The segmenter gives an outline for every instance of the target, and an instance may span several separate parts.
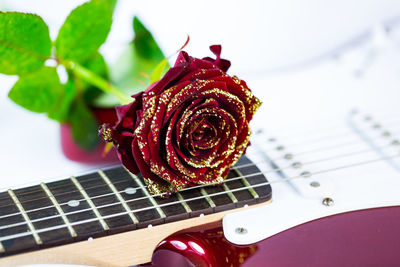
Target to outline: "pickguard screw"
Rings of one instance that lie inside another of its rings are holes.
[[[398,140],[393,140],[391,144],[394,145],[398,146],[399,144],[400,146],[400,141]]]
[[[320,186],[320,183],[316,181],[314,181],[310,183],[310,186],[315,187],[315,188]]]
[[[302,164],[299,162],[294,162],[292,165],[292,167],[298,169],[302,167]]]
[[[323,199],[322,204],[326,206],[332,206],[334,204],[334,200],[332,198],[328,197],[327,197]]]
[[[239,227],[235,229],[235,232],[238,234],[247,234],[248,233],[247,229],[242,227]]]
[[[305,178],[311,177],[312,175],[309,171],[305,171],[300,174],[300,175]]]
[[[293,159],[293,154],[288,153],[284,155],[284,157],[286,160],[290,160]]]
[[[381,128],[381,125],[379,124],[374,124],[372,127],[375,129],[377,129]]]

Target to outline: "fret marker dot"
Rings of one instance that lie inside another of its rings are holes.
[[[92,242],[93,241],[93,237],[89,237],[88,240],[88,242]]]
[[[137,192],[135,188],[129,187],[128,187],[123,191],[127,194],[132,195],[136,193]]]
[[[246,204],[245,203],[244,208],[248,208],[248,204]]]
[[[204,214],[202,212],[199,216],[200,218],[204,217]]]
[[[152,224],[150,224],[146,227],[149,229],[151,229],[153,227]]]
[[[80,204],[81,203],[77,200],[71,200],[67,202],[68,206],[73,207],[78,207]]]

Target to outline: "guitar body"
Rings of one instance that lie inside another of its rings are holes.
[[[395,136],[385,132],[397,133],[397,128],[389,127],[397,118],[390,121],[385,117],[376,117],[372,119],[367,115],[354,111],[341,125],[320,135],[326,138],[309,136],[310,142],[297,140],[296,136],[281,137],[270,133],[258,135],[253,144],[258,153],[253,154],[251,149],[247,155],[255,161],[263,157],[267,160],[258,165],[270,180],[274,194],[272,203],[255,208],[227,214],[219,225],[210,225],[202,229],[190,229],[176,233],[160,243],[154,253],[151,266],[351,266],[400,266],[400,198],[399,145]],[[334,130],[345,132],[341,140],[334,140],[329,137]]]
[[[194,229],[185,230],[172,235],[160,243],[153,255],[151,266],[239,266],[247,267],[264,266],[293,266],[400,266],[400,233],[399,229],[400,215],[400,207],[396,206],[363,210],[334,215],[312,221],[295,227],[250,245],[235,245],[226,240],[223,234],[222,226],[213,224],[205,226],[202,230]]]

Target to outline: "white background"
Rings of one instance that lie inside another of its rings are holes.
[[[400,0],[350,1],[320,1],[316,0],[298,1],[184,1],[126,1],[119,2],[116,10],[112,31],[106,45],[101,48],[110,63],[117,58],[121,47],[132,38],[131,22],[134,14],[138,15],[151,30],[165,53],[169,55],[182,45],[188,33],[192,39],[186,51],[197,57],[209,56],[208,45],[218,43],[223,44],[223,56],[233,61],[230,73],[236,74],[247,82],[265,104],[255,122],[269,128],[298,126],[305,120],[327,118],[343,113],[353,106],[359,106],[375,109],[385,106],[396,106],[400,95],[400,57],[399,52],[400,28],[394,26],[387,34],[383,25],[396,25],[400,14]],[[68,175],[94,167],[71,162],[64,158],[59,147],[59,131],[57,123],[49,120],[43,115],[30,113],[12,103],[6,96],[17,77],[0,75],[0,187],[8,187],[27,182]],[[53,40],[69,11],[84,1],[4,0],[0,2],[0,9],[13,10],[36,13],[43,17],[49,26]]]

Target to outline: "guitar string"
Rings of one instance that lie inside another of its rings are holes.
[[[314,160],[302,163],[303,167],[317,163],[337,159],[341,159],[345,157],[357,155],[364,153],[371,152],[371,149],[367,149],[365,150],[355,151],[326,158]],[[233,167],[233,169],[236,169],[255,166],[263,163],[272,162],[272,159],[267,161],[261,161],[256,163],[254,162]],[[126,190],[120,190],[122,191],[113,192],[105,194],[95,195],[97,196],[90,197],[91,200],[108,196],[114,196],[119,193],[122,193]],[[183,189],[180,191],[184,191],[194,189],[201,187],[216,185],[220,185],[221,183],[213,183],[205,185],[199,185]],[[292,168],[292,164],[285,167],[276,168],[264,173],[264,174],[269,173],[282,171],[287,169]],[[27,213],[34,212],[50,208],[54,208],[54,205],[50,205],[48,206],[42,207],[29,210],[26,210]],[[8,217],[10,217],[22,214],[19,212],[0,216],[0,220]],[[237,180],[244,178],[241,176],[236,177],[228,179],[223,182],[224,183]],[[59,203],[60,206],[67,205],[68,201],[63,203]],[[79,202],[82,201],[86,201],[86,198],[75,200]],[[141,187],[137,187],[132,189],[134,190],[141,189]],[[391,145],[388,145],[381,148],[389,147]],[[258,153],[257,151],[252,153]],[[0,226],[0,231],[2,228]],[[118,204],[120,203],[115,203]]]
[[[352,143],[345,143],[339,144],[334,147],[326,147],[312,150],[308,151],[305,151],[301,152],[295,154],[298,155],[314,152],[318,152],[321,149],[336,148],[337,146],[341,146],[345,145],[348,146],[354,144],[354,142],[350,142]],[[35,191],[30,191],[25,193],[19,194],[20,196],[28,194],[30,194],[41,191],[42,190],[37,190]],[[100,187],[107,186],[107,184],[103,184],[104,185],[96,186],[95,187]],[[57,188],[60,188],[64,186],[57,186],[59,187],[54,187],[53,190]],[[96,180],[99,178],[97,177],[92,178],[94,179],[89,179],[92,180]],[[12,204],[10,205],[5,205],[0,207],[12,206]],[[277,160],[281,158],[274,158],[276,159],[271,159],[273,160]],[[28,200],[30,201],[34,201],[39,199],[32,199],[34,200]],[[91,188],[87,188],[86,190],[88,190],[94,187],[89,187]],[[80,190],[74,190],[74,192],[78,192]],[[38,198],[40,199],[44,199],[47,197],[41,197],[43,198]],[[122,181],[120,182],[124,182],[126,181]],[[85,181],[88,182],[89,180]],[[60,195],[55,195],[57,196],[61,195],[59,194]],[[238,166],[239,168],[241,167],[239,166]],[[379,137],[378,135],[377,137]],[[122,190],[121,192],[123,192]],[[3,199],[5,199],[4,197]],[[0,200],[2,200],[1,198]],[[26,203],[25,201],[24,203]]]
[[[278,127],[272,130],[280,132],[279,137],[287,137],[296,136],[299,134],[304,136],[310,134],[308,133],[314,134],[316,129],[319,132],[331,132],[336,130],[338,126],[344,126],[343,119],[335,117],[324,119],[323,123],[320,121],[308,122],[300,124],[296,124],[294,128],[293,126],[287,127]],[[358,119],[364,123],[368,123],[375,124],[377,123],[382,124],[392,123],[388,114],[378,114],[374,113],[374,115],[380,115],[386,117],[383,119],[379,116],[378,120],[367,113],[363,114],[358,111],[352,111],[353,116],[358,117]],[[390,117],[396,119],[399,117],[392,113],[391,114],[394,117]],[[256,131],[264,128],[255,128]],[[342,127],[339,131],[340,134],[343,129]],[[347,126],[346,131],[350,129]],[[323,124],[321,127],[321,122]],[[397,121],[400,122],[400,120]]]
[[[331,133],[337,131],[336,133],[341,135],[347,133],[354,133],[347,127],[342,126],[347,126],[342,120],[336,120],[328,123],[333,124],[326,128],[327,124],[325,121],[323,128],[316,122],[310,125],[303,125],[295,127],[284,127],[273,129],[272,128],[272,132],[279,132],[279,137],[285,138],[289,138],[294,136],[297,137],[300,135],[303,136],[314,135],[317,128],[318,134],[327,132]],[[381,120],[381,119],[377,120],[366,114],[361,120],[363,123],[367,123],[371,126],[378,124],[385,127],[396,127],[400,126],[400,120],[394,121],[395,122],[385,119]],[[255,132],[260,131],[264,131],[264,128],[254,128]],[[341,128],[337,129],[338,125]]]
[[[320,149],[322,153],[324,149],[325,150],[330,150],[325,147],[322,147],[318,149],[314,149],[310,151],[302,151],[295,154],[302,154],[302,155],[306,154],[310,152],[315,152]],[[39,192],[41,192],[41,190],[32,190],[34,191],[24,192],[20,193],[19,196],[24,196],[32,194]],[[355,142],[350,142],[348,143],[337,144],[337,146],[333,148],[335,148],[338,146],[346,146],[355,144]],[[59,196],[67,193],[78,192],[80,191],[78,190],[74,190],[69,192],[63,193],[54,196]],[[85,182],[93,181],[98,179],[98,177],[94,177],[90,179],[87,179]],[[61,186],[56,186],[52,187],[53,191],[55,189],[62,188],[65,186],[63,185],[59,185]],[[40,198],[33,199],[31,200],[27,200],[29,201],[33,201],[46,198],[47,197],[42,197]],[[100,186],[96,186],[88,188],[86,189],[90,189],[104,186],[106,185],[98,185]],[[0,202],[2,200],[9,199],[5,197],[6,198],[0,198]],[[5,207],[5,206],[0,206],[0,208]],[[328,148],[332,148],[334,147],[330,146]],[[27,201],[26,201],[22,203],[26,203]],[[278,160],[276,159],[271,159],[274,160]],[[6,205],[6,206],[10,206],[11,205]]]
[[[85,189],[87,190],[95,188],[104,187],[108,185],[106,182],[105,184],[103,184],[87,188]],[[314,149],[314,150],[307,151],[296,153],[296,155],[309,153],[310,152],[316,152],[320,151],[318,149]],[[42,199],[47,199],[47,197],[39,197],[41,198],[37,198],[22,202],[23,203],[31,202]],[[72,190],[74,191],[70,191],[55,195],[56,196],[64,195],[69,193],[76,192],[80,192],[80,190]],[[37,192],[41,192],[41,190],[37,190],[35,191],[31,191],[24,194],[19,194],[19,196],[30,194]],[[0,206],[0,208],[3,208],[9,206],[13,206],[13,204],[8,204],[10,205],[6,205]],[[113,194],[114,193],[110,193],[108,194],[100,195],[101,197]],[[321,148],[321,152],[324,152],[324,150],[329,150],[325,148]],[[277,158],[273,159],[269,160],[275,161],[280,159],[282,158]],[[54,189],[63,187],[64,186],[60,186],[52,188],[54,191]],[[122,181],[114,183],[115,184],[126,182],[127,181]],[[236,166],[236,168],[243,168],[241,164],[240,166]],[[96,180],[99,178],[97,177],[94,178],[89,180],[91,180]],[[336,147],[328,147],[331,148],[335,149],[338,147],[334,146]],[[122,193],[125,191],[124,190],[118,192],[118,193]],[[382,146],[384,147],[380,147],[378,148],[383,148],[387,146]],[[85,200],[83,198],[78,201],[83,200]],[[136,189],[141,189],[139,188],[133,188]],[[66,203],[61,203],[64,204],[68,204]],[[48,206],[49,208],[52,206]],[[390,145],[391,144],[387,145],[390,146]],[[86,182],[90,181],[88,180]],[[6,215],[5,215],[3,216],[8,216]],[[0,218],[2,218],[1,215]]]
[[[347,142],[334,145],[336,146],[331,146],[313,149],[314,150],[310,150],[302,151],[295,154],[297,155],[302,155],[310,153],[317,152],[320,150],[323,152],[323,150],[335,149],[340,146],[351,146],[357,144],[357,143],[353,141],[354,142]],[[23,196],[36,193],[41,192],[40,188],[39,190],[35,190],[27,192],[20,193],[19,196]],[[47,197],[42,197],[34,199],[23,202],[22,203],[30,202],[31,201],[35,201],[39,199],[44,199]],[[68,193],[75,192],[79,192],[79,190],[74,190],[69,192],[63,193],[54,196],[59,196]],[[88,188],[86,189],[88,190],[94,188],[106,186],[107,185],[103,184],[101,185]],[[53,189],[63,188],[64,186],[65,185],[61,185],[59,186],[55,186],[51,189],[55,190]],[[98,178],[98,177],[94,177],[92,178],[85,181],[86,182],[99,179]],[[381,137],[381,135],[380,135],[373,137],[373,140],[382,138]],[[0,208],[2,208],[8,206],[12,206],[12,204],[8,205],[0,206]],[[0,202],[2,200],[9,199],[6,197],[2,198],[0,198]],[[273,150],[277,149],[276,148],[274,149],[266,150],[266,152]],[[286,145],[284,146],[288,146],[292,147],[296,145]],[[271,160],[278,160],[278,158],[275,158]],[[311,141],[306,142],[310,144]]]
[[[26,185],[26,186],[31,185],[35,185],[40,183],[44,180],[36,180],[38,181],[33,181],[26,183],[20,184],[19,186],[13,187],[16,188],[20,188]],[[297,136],[300,135],[295,131],[299,129],[304,130],[304,125],[300,128],[301,127],[295,128],[293,131],[293,128],[287,129],[286,128],[287,132],[292,133]],[[368,114],[364,114],[364,116],[363,116],[367,122],[368,121],[376,122],[376,120],[373,120],[371,116]],[[329,130],[329,132],[331,132],[337,129],[337,127],[332,127],[332,129],[328,129],[328,127],[324,127],[322,130],[324,131]],[[336,119],[338,120],[333,120],[333,122],[338,123],[340,123],[342,127],[343,121],[342,119]],[[1,191],[7,190],[9,188],[5,187],[4,188],[0,188]],[[321,130],[321,126],[319,124],[318,128],[318,132],[322,131]],[[380,122],[386,122],[386,117],[384,120],[380,120]],[[285,136],[285,134],[280,133],[279,136]],[[332,120],[331,119],[328,124],[332,124]],[[313,126],[316,124],[314,123],[313,124],[309,124]],[[353,133],[352,131],[348,131],[349,133]],[[323,123],[327,126],[328,123]],[[346,131],[348,130],[347,126],[346,128],[345,126]],[[264,130],[260,128],[259,128],[258,130]],[[315,130],[313,130],[313,133],[315,133]],[[355,113],[359,113],[358,111]],[[36,184],[33,183],[37,182],[36,183]],[[1,197],[0,200],[2,200]],[[393,117],[396,118],[398,117]],[[281,131],[284,132],[286,131]],[[91,171],[86,171],[89,172]]]
[[[252,185],[247,186],[220,192],[209,194],[206,196],[200,196],[162,204],[157,205],[133,210],[124,212],[121,212],[100,217],[73,222],[68,224],[58,225],[46,228],[38,229],[34,232],[39,233],[51,231],[68,227],[68,226],[74,226],[106,219],[127,215],[131,213],[138,212],[160,208],[171,205],[179,204],[185,202],[203,199],[224,194],[237,192],[239,191],[257,188],[263,186],[269,185],[274,183],[285,182],[291,180],[297,179],[304,178],[301,174],[297,176],[289,177],[278,180]],[[400,157],[400,153],[396,153],[398,154],[394,155],[356,163],[327,169],[319,171],[314,172],[313,175],[317,175],[321,174],[335,171],[348,168],[369,164],[376,162],[395,158]],[[18,238],[33,234],[30,232],[25,232],[11,235],[0,238],[0,242],[12,239]],[[264,173],[260,172],[259,175]],[[124,201],[127,203],[128,201]]]
[[[350,142],[344,142],[346,143],[334,144],[335,145],[330,144],[330,145],[305,151],[303,151],[292,153],[288,151],[284,148],[283,150],[287,151],[285,155],[281,156],[273,158],[271,158],[272,161],[276,161],[281,160],[286,158],[283,157],[288,154],[292,155],[294,157],[296,156],[310,154],[318,152],[324,152],[337,149],[347,148],[360,145],[358,144],[360,143]],[[267,153],[278,149],[276,148],[272,149],[263,151],[262,153],[266,152]],[[393,144],[388,143],[390,144],[378,148],[382,148]]]
[[[375,150],[373,149],[364,149],[366,150],[355,151],[348,153],[337,155],[333,157],[328,158],[318,159],[308,162],[302,162],[303,167],[311,163],[312,164],[325,161],[331,159],[335,159],[352,155],[355,155],[370,152]],[[234,169],[239,169],[263,163],[264,161],[260,162],[254,162],[240,165],[232,167]],[[111,193],[103,194],[91,197],[92,200],[97,198],[104,197],[117,194],[111,191]],[[105,187],[110,185],[108,182],[103,184],[87,188],[84,190],[89,190],[94,188]],[[74,192],[81,192],[81,190],[73,190],[71,191],[67,191],[53,196],[57,197]],[[31,199],[20,203],[26,203],[35,201],[43,199],[47,199],[47,197],[42,197],[33,199]],[[40,210],[42,209],[53,208],[54,206],[51,205],[32,210],[28,210],[27,212]],[[7,217],[18,215],[20,213],[15,213],[13,214],[9,214],[1,216],[0,215],[0,219]],[[390,142],[389,144],[377,148],[379,149],[383,149],[393,146]],[[113,185],[126,182],[130,182],[126,180],[113,183]],[[278,158],[268,160],[270,161],[276,161],[282,159],[282,157]],[[13,204],[6,205],[0,206],[0,208],[8,207],[9,206],[13,206]],[[117,193],[125,193],[125,189],[120,191],[117,191]],[[68,201],[63,203],[60,203],[60,205],[68,205]],[[75,200],[80,202],[85,200],[85,198]],[[284,169],[279,168],[272,171],[279,171]],[[132,188],[133,191],[141,188],[139,187],[135,187],[137,188]],[[255,153],[265,153],[265,150],[260,152],[252,152]],[[215,185],[219,183],[212,183],[208,185]],[[286,169],[291,167],[291,165],[284,168]],[[322,150],[321,152],[326,152],[326,150]],[[23,195],[22,193],[17,196]],[[190,188],[196,188],[195,186]],[[336,148],[335,146],[331,148]],[[299,153],[294,154],[298,155]],[[55,188],[52,188],[53,191]]]
[[[291,167],[291,165],[286,167],[274,169],[263,172],[258,172],[246,175],[241,175],[224,181],[223,184],[236,180],[247,178],[256,177],[260,175],[283,170]],[[129,200],[115,202],[110,204],[105,204],[100,206],[96,206],[96,209],[99,209],[108,207],[142,200],[149,199],[148,195],[143,197],[137,198]],[[58,214],[50,216],[36,219],[29,221],[32,223],[38,222],[55,218],[62,216]],[[2,230],[22,225],[27,224],[27,222],[22,222],[1,226],[0,230]],[[70,215],[83,212],[89,211],[95,208],[87,208],[79,210],[71,212],[65,213],[63,215]],[[201,188],[207,187],[213,185],[217,185],[217,183],[213,183],[215,184],[200,185],[193,187],[186,188],[180,191],[192,190],[200,187]],[[279,180],[269,181],[272,183],[279,182],[288,180],[284,178]],[[307,164],[312,164],[320,162],[322,160],[317,160]],[[28,213],[29,212],[40,210],[41,208],[36,209],[32,210],[25,211]],[[326,158],[324,161],[334,159],[339,157]],[[310,174],[312,175],[317,174],[321,171],[317,171]],[[166,193],[152,196],[153,197],[162,196]],[[347,155],[353,155],[356,153],[350,153]],[[396,154],[394,157],[400,156],[400,154]],[[305,177],[300,174],[299,177]],[[229,193],[229,191],[224,191],[225,193]],[[271,162],[269,161],[265,161],[264,163]],[[294,176],[294,178],[298,178],[298,176]],[[208,196],[213,196],[209,194]]]
[[[397,122],[400,122],[400,120],[398,120],[398,116],[394,116],[392,113],[383,113],[385,116],[384,120],[380,117],[378,121],[369,115],[368,113],[362,114],[358,111],[352,113],[357,113],[363,117],[363,121],[370,123],[380,123],[384,122],[385,126],[390,124],[394,122],[389,118],[395,119],[396,126],[400,126]],[[316,131],[314,126],[318,123],[310,123],[308,124],[299,126],[294,128],[283,127],[279,128],[281,133],[280,132],[279,136],[295,135],[296,137],[299,136],[298,131],[304,132],[304,126],[308,131],[311,125],[313,135]],[[332,119],[328,122],[324,122],[324,126],[329,124],[332,128],[331,130],[327,127],[323,127],[322,130],[320,125],[317,126],[318,133],[327,131],[331,132],[336,130],[335,124],[339,124],[344,127],[342,119]],[[39,184],[44,181],[43,180],[37,180],[24,183],[12,187],[11,189],[19,189],[23,187],[32,186]],[[0,187],[0,191],[5,191],[9,189],[8,187]],[[102,167],[105,168],[111,168],[116,166],[111,164],[109,167]],[[91,170],[87,170],[80,173],[87,173],[91,172]],[[256,130],[264,130],[261,128],[257,128]],[[31,193],[38,192],[39,190],[31,192]],[[0,198],[1,201],[7,198]],[[301,135],[305,135],[304,133],[300,133]],[[393,115],[392,118],[388,115]],[[346,131],[349,128],[345,127]],[[335,123],[332,127],[332,123]],[[349,133],[353,133],[351,130]],[[286,131],[289,134],[285,134]],[[63,176],[59,179],[64,178]],[[388,121],[390,123],[385,123]],[[98,179],[94,178],[93,180]],[[50,180],[53,181],[53,179]]]
[[[286,130],[287,131],[281,130],[283,132],[294,133],[294,134],[297,138],[299,135],[296,131],[300,130],[303,131],[304,129],[304,125],[302,125],[300,129],[300,127],[292,128],[285,128]],[[35,180],[37,181],[33,181],[26,183],[20,184],[16,186],[12,187],[15,188],[23,188],[21,187],[26,186],[35,185],[40,183],[44,180]],[[328,127],[323,127],[322,131],[326,132],[325,131],[329,130],[330,133],[333,129],[333,131],[337,129],[337,127],[332,127],[332,129],[328,129]],[[334,123],[339,123],[342,125],[340,126],[345,126],[342,119],[336,119],[338,120],[333,120]],[[0,191],[5,191],[9,189],[8,187],[0,187]],[[321,131],[321,126],[318,126],[318,133],[322,132]],[[352,134],[352,130],[348,131],[348,127],[345,127],[346,131],[347,131]],[[286,136],[285,133],[280,133],[279,136]],[[333,124],[331,119],[328,123],[325,123],[326,126],[329,122],[329,124]],[[316,133],[315,128],[313,128],[313,133]],[[315,123],[305,126],[315,125]],[[365,117],[370,117],[369,115],[365,115]],[[257,129],[261,131],[261,128]],[[89,170],[85,172],[89,172],[91,170]],[[3,200],[5,198],[1,199],[0,197],[0,200]]]
[[[326,139],[320,138],[322,139],[311,139],[303,141],[300,143],[296,143],[290,144],[290,140],[289,143],[285,143],[285,146],[292,148],[293,147],[297,147],[310,144],[311,143],[317,143],[323,141],[335,139],[334,138],[333,134],[332,136],[326,137]],[[387,131],[383,131],[378,133],[377,134],[377,135],[372,137],[371,139],[374,140],[382,138],[382,135]],[[356,136],[352,135],[349,136],[347,135],[344,136],[349,137],[351,138],[345,138],[350,140],[354,139],[353,142],[349,142],[345,144],[354,143],[355,139],[359,140]],[[390,132],[390,134],[395,136],[400,134],[400,130],[399,132],[395,131],[397,132]],[[265,151],[268,152],[275,149],[276,148],[272,148],[267,150]]]
[[[337,155],[331,157],[314,160],[304,162],[300,162],[302,163],[302,167],[307,166],[311,164],[322,162],[329,160],[336,159],[340,159],[345,157],[358,155],[370,152],[375,151],[375,149],[366,149],[362,150],[359,150]],[[267,162],[264,160],[262,161],[257,161],[250,163],[244,164],[237,167],[243,168],[252,166],[264,163]],[[283,157],[278,157],[276,158],[272,158],[267,161],[270,162],[275,162],[279,160],[282,160],[289,161]],[[384,149],[389,148],[394,146],[390,143],[379,147],[376,148],[378,149]],[[292,164],[280,169],[279,168],[274,170],[278,172],[278,171],[292,167]],[[263,154],[266,152],[262,151],[258,151],[256,152],[252,152],[252,154]],[[303,153],[296,153],[292,155],[295,157],[299,155],[303,155]],[[325,152],[323,151],[309,151],[312,152]],[[329,147],[332,148],[336,148],[334,147]]]

